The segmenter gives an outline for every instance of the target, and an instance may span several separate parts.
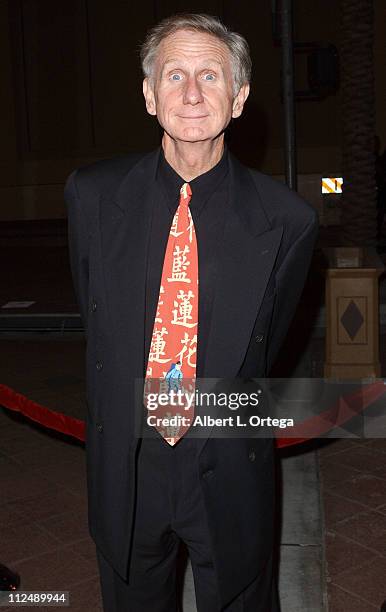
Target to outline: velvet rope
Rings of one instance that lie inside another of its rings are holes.
[[[85,424],[83,420],[80,420],[49,409],[29,399],[23,395],[4,385],[0,385],[0,405],[8,409],[21,413],[26,417],[46,427],[57,431],[78,439],[83,442],[85,438]]]
[[[335,427],[340,427],[354,416],[358,415],[386,393],[386,386],[382,380],[378,380],[341,397],[328,409],[317,415],[312,416],[301,423],[290,428],[295,437],[287,438],[276,437],[276,446],[279,448],[286,446],[303,443],[311,439],[320,437]]]
[[[375,401],[386,393],[386,386],[382,380],[377,380],[351,393],[339,398],[335,404],[319,415],[313,416],[292,428],[293,438],[279,437],[280,429],[276,428],[277,434],[275,442],[277,448],[281,448],[302,443],[321,436],[326,433],[334,427],[339,427],[356,415],[362,412]],[[85,421],[54,411],[31,400],[7,386],[0,384],[0,404],[5,408],[21,413],[26,417],[44,426],[75,438],[81,441],[85,441]]]

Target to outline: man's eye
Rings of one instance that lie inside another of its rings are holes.
[[[207,80],[214,80],[215,78],[215,76],[211,73],[207,73],[204,75],[204,79]]]
[[[173,73],[171,76],[171,79],[177,81],[181,79],[181,75],[177,73]]]

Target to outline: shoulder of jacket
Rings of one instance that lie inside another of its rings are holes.
[[[318,217],[317,212],[312,205],[296,192],[290,189],[287,185],[276,179],[268,175],[254,169],[248,168],[260,197],[263,206],[269,218],[275,218],[286,225],[293,225],[304,228],[308,225],[314,225],[318,223]]]
[[[99,160],[87,165],[79,167],[75,172],[76,187],[80,199],[92,196],[100,196],[113,190],[117,187],[124,177],[147,153],[132,153],[125,155]]]
[[[86,220],[89,235],[92,235],[96,228],[97,224],[97,214],[99,200],[107,194],[115,191],[124,177],[142,158],[146,154],[135,153],[127,155],[104,159],[79,167],[72,172],[67,179],[64,190],[65,199],[69,206],[68,210],[71,215],[71,209],[79,210]]]

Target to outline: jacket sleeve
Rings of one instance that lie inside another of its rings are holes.
[[[66,182],[64,192],[64,197],[67,207],[68,229],[68,243],[70,264],[74,288],[86,337],[87,339],[88,305],[89,301],[88,290],[89,273],[88,250],[89,236],[88,238],[87,226],[76,186],[76,179],[77,169],[71,173]]]
[[[310,221],[295,242],[291,245],[276,274],[276,297],[267,344],[266,375],[268,376],[287,333],[289,327],[296,310],[307,276],[312,257],[314,245],[318,234],[318,221],[316,211]]]

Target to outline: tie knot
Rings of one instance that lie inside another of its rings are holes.
[[[189,183],[184,183],[181,188],[180,191],[180,195],[185,199],[187,199],[191,197],[192,193]]]

